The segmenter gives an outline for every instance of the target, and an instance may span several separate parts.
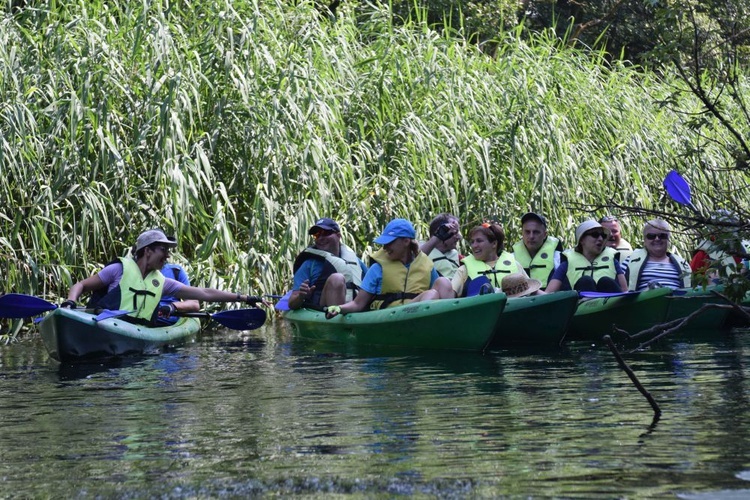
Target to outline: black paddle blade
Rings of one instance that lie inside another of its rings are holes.
[[[37,297],[22,294],[10,293],[0,297],[0,317],[5,318],[25,318],[35,316],[57,308],[57,305]]]
[[[266,311],[261,309],[254,308],[246,309],[228,310],[210,315],[211,319],[228,328],[238,330],[252,330],[260,327],[266,322]]]

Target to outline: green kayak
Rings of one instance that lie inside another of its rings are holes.
[[[136,354],[157,352],[164,347],[183,344],[193,339],[200,330],[200,321],[196,318],[181,318],[173,325],[161,327],[151,327],[129,323],[120,318],[112,318],[99,321],[94,320],[95,314],[81,310],[58,308],[46,315],[38,325],[44,343],[51,357],[61,362],[87,361]]]
[[[561,344],[578,304],[579,296],[576,291],[563,291],[543,295],[509,298],[496,328],[495,335],[491,341],[490,348],[500,348],[508,346],[553,347]]]
[[[383,345],[438,349],[484,350],[489,343],[494,333],[495,326],[507,300],[504,293],[483,295],[466,298],[437,300],[408,304],[387,309],[346,314],[327,320],[323,312],[309,309],[301,309],[284,312],[284,318],[291,322],[295,335],[305,338],[357,345]]]
[[[670,321],[688,316],[699,309],[705,304],[727,304],[725,300],[713,294],[712,291],[723,292],[723,286],[712,286],[707,288],[683,289],[675,290],[674,294],[668,297],[669,305],[666,321]],[[681,330],[700,331],[713,331],[730,328],[726,319],[730,316],[731,309],[710,309],[705,311],[685,325]]]
[[[669,304],[668,296],[673,292],[668,288],[658,288],[637,293],[630,293],[608,297],[582,299],[579,303],[565,339],[567,341],[600,341],[604,335],[612,334],[614,325],[632,334],[649,328],[665,320]]]

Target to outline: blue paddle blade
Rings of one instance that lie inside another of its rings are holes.
[[[615,297],[631,295],[636,295],[642,292],[637,291],[617,292],[606,292],[586,291],[582,291],[578,293],[581,298],[600,298]]]
[[[288,301],[293,291],[289,291],[281,297],[277,303],[275,305],[275,309],[279,311],[286,311],[290,310],[289,306]]]
[[[228,310],[210,315],[211,319],[228,328],[239,330],[252,330],[260,327],[266,322],[266,313],[263,309],[252,308],[246,309]]]
[[[22,294],[10,293],[0,297],[0,317],[5,318],[25,318],[34,316],[56,309],[57,305],[37,297]]]
[[[666,176],[663,182],[664,187],[670,197],[675,201],[683,205],[692,206],[691,195],[691,190],[689,185],[687,182],[678,172],[671,170]]]

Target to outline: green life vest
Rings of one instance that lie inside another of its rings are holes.
[[[490,284],[495,289],[501,289],[502,278],[509,274],[518,272],[518,265],[512,253],[503,251],[496,261],[494,267],[490,267],[486,262],[478,260],[472,255],[467,256],[462,261],[462,265],[466,266],[468,279],[464,284],[463,292],[463,296],[478,293],[482,285],[486,283]]]
[[[116,307],[109,306],[108,308],[134,311],[127,316],[147,321],[153,321],[162,295],[165,278],[159,270],[154,270],[143,277],[136,261],[131,258],[118,258],[124,269],[118,286],[106,294],[100,302],[105,308],[109,304],[117,303]]]
[[[430,288],[432,271],[434,266],[432,260],[422,252],[418,252],[408,268],[400,261],[395,261],[388,259],[386,252],[381,248],[372,256],[372,260],[380,264],[382,268],[382,279],[381,292],[377,295],[369,307],[373,309],[381,309],[406,304],[418,295]]]
[[[628,283],[628,290],[637,290],[643,268],[647,260],[648,254],[647,250],[643,249],[636,249],[631,255],[627,265],[626,279]],[[683,287],[689,288],[691,285],[691,270],[689,263],[677,255],[667,252],[670,261],[680,275],[683,283]]]
[[[614,262],[618,255],[616,251],[609,247],[605,247],[603,251],[593,261],[589,261],[584,255],[571,249],[564,251],[563,255],[566,259],[568,263],[567,277],[569,281],[571,288],[574,288],[577,281],[584,276],[591,276],[596,283],[603,277],[617,278],[617,274]]]
[[[522,240],[513,245],[513,254],[516,261],[521,264],[530,278],[538,280],[542,283],[541,287],[545,289],[548,283],[548,279],[554,269],[554,259],[555,251],[559,250],[560,242],[557,238],[548,236],[533,258],[530,255]]]

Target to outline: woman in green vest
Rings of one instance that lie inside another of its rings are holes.
[[[476,295],[482,293],[500,291],[503,277],[516,273],[520,273],[527,277],[522,265],[515,260],[513,254],[504,250],[504,240],[505,236],[502,226],[494,222],[490,222],[475,226],[469,233],[469,238],[471,253],[462,260],[462,265],[457,271],[452,281],[452,288],[459,297]]]
[[[575,233],[576,239],[576,247],[563,252],[563,261],[555,271],[546,289],[548,293],[563,290],[614,292],[624,292],[628,290],[626,280],[615,250],[607,246],[609,231],[598,222],[594,220],[586,220],[578,226]]]

